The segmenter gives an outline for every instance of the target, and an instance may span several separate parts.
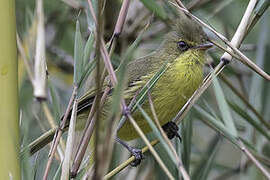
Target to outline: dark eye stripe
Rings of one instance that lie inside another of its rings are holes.
[[[177,47],[182,51],[187,51],[185,50],[189,49],[189,45],[184,41],[178,41],[177,43]]]

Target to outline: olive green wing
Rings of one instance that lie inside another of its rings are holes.
[[[158,58],[156,58],[156,52],[155,52],[146,56],[135,60],[129,63],[127,67],[128,84],[129,86],[131,85],[135,82],[137,81],[141,81],[143,78],[144,77],[150,74],[156,70],[157,68]]]
[[[155,58],[156,53],[152,53],[146,56],[135,60],[129,63],[127,67],[127,71],[128,83],[127,91],[131,93],[136,93],[133,91],[135,91],[141,88],[146,82],[146,77],[158,68],[157,64],[159,59]],[[88,91],[79,99],[78,110],[77,112],[79,113],[83,111],[87,108],[89,109],[90,105],[91,107],[96,93],[96,89],[93,89]]]
[[[156,69],[157,59],[159,58],[155,58],[155,54],[150,54],[150,55],[140,58],[129,63],[127,68],[128,80],[128,85],[129,83],[128,89],[135,86],[138,88],[136,89],[143,87],[137,82],[143,82],[144,80],[145,79],[141,77],[145,77],[150,73],[148,72],[152,72]],[[22,157],[26,152],[30,152],[30,154],[33,154],[42,148],[47,144],[52,141],[54,135],[57,128],[54,128],[42,135],[41,137],[34,141],[21,151],[21,153]],[[93,89],[88,91],[81,97],[80,96],[78,107],[78,113],[82,112],[88,109],[92,106],[96,92],[96,91],[97,90]],[[68,126],[69,122],[68,120],[66,126]]]

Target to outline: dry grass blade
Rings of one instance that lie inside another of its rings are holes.
[[[62,135],[63,131],[65,125],[71,108],[73,100],[74,100],[75,96],[77,93],[77,86],[74,86],[72,94],[67,108],[63,119],[61,123],[60,127],[56,133],[56,137],[51,149],[51,153],[49,154],[49,158],[47,163],[43,178],[43,180],[46,180],[48,176],[49,171],[51,166],[52,161],[57,148],[57,146],[59,142]]]
[[[257,0],[250,0],[246,10],[236,31],[231,41],[231,44],[237,48],[239,48],[241,43],[243,40],[247,31],[248,25],[250,21],[250,18],[255,7]],[[232,56],[229,54],[225,52],[221,58],[222,59],[226,59],[224,60],[230,61],[232,60]],[[233,51],[230,49],[229,47],[229,51]]]
[[[78,101],[77,97],[76,97],[73,104],[72,113],[71,115],[69,128],[68,132],[67,143],[65,153],[65,157],[62,166],[61,180],[65,180],[69,178],[70,174],[69,176],[71,161],[71,159],[73,150],[73,146],[74,142],[73,142],[75,134],[75,128],[77,116],[77,113]]]
[[[46,99],[47,95],[47,91],[46,86],[47,76],[46,72],[47,68],[46,62],[45,51],[45,35],[44,18],[43,5],[43,1],[41,0],[37,0],[37,32],[36,47],[35,60],[34,79],[34,96],[38,99]]]

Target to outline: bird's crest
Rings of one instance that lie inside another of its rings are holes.
[[[207,39],[207,37],[201,26],[195,21],[189,17],[184,14],[183,12],[180,12],[178,13],[178,17],[175,21],[175,23],[173,27],[173,30],[176,36],[194,42],[198,43],[205,42]]]

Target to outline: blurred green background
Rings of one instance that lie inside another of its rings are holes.
[[[268,169],[270,165],[270,140],[269,129],[259,121],[260,117],[270,125],[270,83],[242,64],[235,60],[227,66],[215,83],[216,86],[222,86],[217,90],[211,85],[181,124],[181,132],[184,143],[175,142],[178,151],[182,153],[182,160],[192,179],[248,179],[252,180],[265,178],[259,170],[247,158],[238,147],[233,144],[218,131],[210,127],[208,118],[205,114],[212,116],[216,121],[222,121],[222,109],[219,105],[218,93],[223,92],[238,134],[256,156],[255,157]],[[76,28],[76,21],[79,20],[83,39],[86,41],[94,27],[90,17],[86,1],[66,0],[59,1],[45,0],[44,4],[46,39],[46,60],[48,68],[48,95],[47,102],[50,111],[56,124],[59,124],[60,118],[66,107],[72,90],[73,72],[74,41]],[[121,35],[117,41],[115,52],[112,56],[112,63],[116,69],[119,64],[120,59],[145,25],[150,21],[150,26],[144,34],[142,40],[133,55],[133,59],[146,55],[158,48],[163,39],[163,35],[170,30],[170,23],[174,21],[174,14],[172,6],[166,1],[154,1],[159,8],[153,9],[141,1],[133,0],[130,4],[127,18]],[[183,2],[193,14],[209,24],[229,39],[233,37],[247,6],[249,1],[245,0],[185,0]],[[45,132],[51,128],[45,115],[41,104],[33,96],[33,89],[22,60],[19,55],[19,89],[21,124],[21,148],[26,146]],[[268,73],[270,73],[270,63],[269,58],[270,54],[269,17],[269,10],[267,10],[243,42],[240,50]],[[30,64],[33,69],[35,51],[36,27],[36,2],[32,0],[16,0],[17,32],[22,40],[24,49]],[[115,176],[114,179],[166,179],[166,176],[148,152],[143,162],[138,168],[128,167]],[[22,158],[22,165],[23,179],[41,179],[46,165],[49,146],[47,146],[33,155]],[[122,1],[106,1],[104,12],[104,38],[107,42],[112,35]],[[208,64],[205,68],[205,76],[211,69],[209,65],[215,66],[219,63],[219,59],[223,52],[217,48],[213,48],[207,53]],[[116,145],[112,162],[111,169],[115,167],[121,162],[128,158],[129,154],[120,146]],[[176,168],[161,145],[157,145],[157,150],[175,177],[179,176]],[[53,179],[59,166],[59,158],[54,161],[48,179]],[[243,101],[248,102],[258,113],[257,117]],[[90,88],[86,81],[81,92]],[[234,89],[242,95],[244,100],[238,97],[241,95],[235,94]],[[140,142],[134,141],[140,148],[144,145]],[[209,37],[217,40],[210,32]],[[258,126],[254,125],[253,120]]]

